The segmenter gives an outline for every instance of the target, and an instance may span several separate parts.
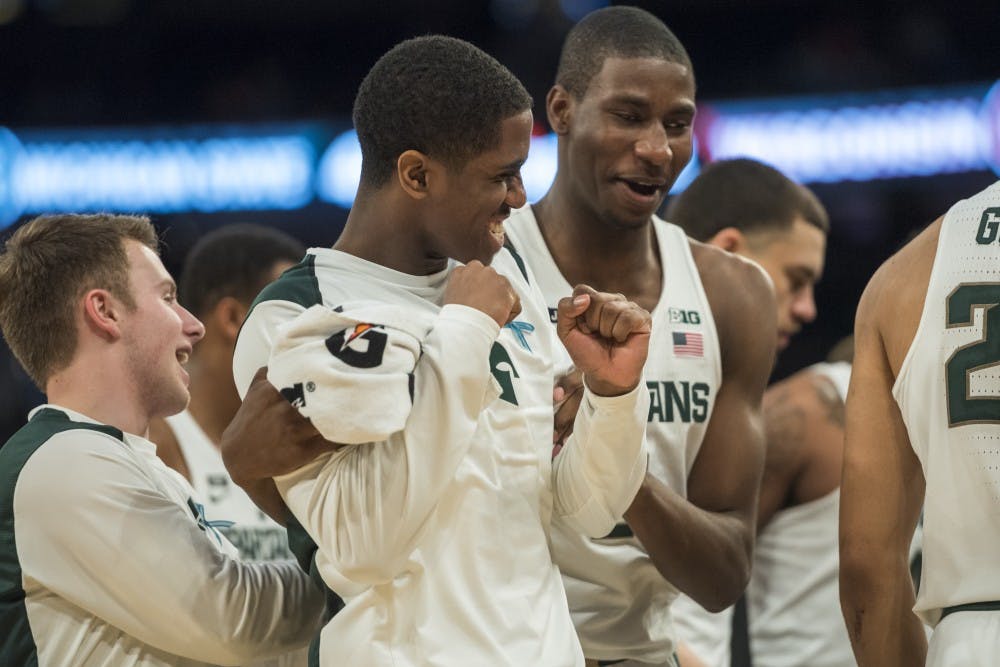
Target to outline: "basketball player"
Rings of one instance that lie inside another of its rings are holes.
[[[378,61],[361,84],[353,115],[363,154],[362,181],[345,228],[333,249],[311,249],[305,260],[261,292],[238,338],[234,365],[237,387],[245,393],[257,368],[267,363],[269,380],[340,449],[275,480],[288,507],[318,545],[316,567],[328,585],[346,598],[346,606],[323,630],[318,653],[325,665],[583,665],[582,655],[547,539],[550,521],[557,519],[593,537],[610,532],[640,485],[647,464],[644,430],[649,398],[641,379],[650,330],[650,314],[619,296],[600,293],[582,285],[567,291],[557,307],[555,330],[527,267],[504,248],[503,220],[525,200],[518,169],[527,157],[532,121],[530,97],[511,72],[476,47],[456,39],[434,36],[403,41]],[[552,383],[557,334],[588,386],[573,437],[559,457],[551,458]]]
[[[674,665],[676,644],[669,605],[681,590],[714,611],[727,607],[741,595],[749,576],[754,533],[754,516],[763,450],[761,399],[772,362],[776,337],[774,295],[761,268],[721,250],[689,240],[682,230],[653,215],[692,152],[691,128],[695,113],[695,82],[689,57],[673,33],[651,14],[635,8],[615,7],[592,12],[573,28],[565,41],[555,82],[546,99],[547,119],[558,137],[558,168],[551,190],[537,203],[514,212],[506,224],[511,242],[538,281],[551,313],[571,285],[583,282],[624,296],[653,312],[654,326],[645,384],[651,398],[647,427],[651,451],[649,470],[622,523],[596,541],[555,521],[552,540],[554,556],[562,571],[571,610],[587,658],[599,664]]]
[[[719,161],[708,165],[689,187],[670,201],[665,215],[694,238],[754,261],[767,271],[776,293],[778,332],[775,345],[779,353],[802,327],[816,318],[813,287],[822,275],[829,222],[827,213],[813,193],[768,165],[746,158]],[[791,549],[784,557],[795,560],[797,552],[828,550],[836,533],[836,500],[830,495],[840,482],[839,442],[823,426],[813,442],[811,432],[799,433],[791,443],[783,430],[790,426],[781,407],[783,402],[765,398],[765,421],[768,438],[757,519],[758,532],[764,529],[776,512],[803,506],[788,517],[813,511],[814,543]],[[729,667],[732,609],[713,614],[687,597],[680,597],[675,606],[679,634],[690,646],[691,650],[711,667]],[[768,612],[749,619],[749,633],[757,638],[781,635],[781,653],[787,657],[798,656],[797,651],[814,652],[813,636],[836,630],[837,604],[826,606],[827,619],[791,635],[769,626]],[[840,401],[828,383],[811,372],[796,380],[798,404],[788,409],[822,411],[817,401]],[[773,544],[806,537],[785,518],[768,530],[766,550],[774,560]],[[837,576],[824,559],[800,564],[805,569],[814,568],[813,577],[823,579],[829,592]],[[751,579],[758,611],[784,605],[781,600],[763,600],[768,583]],[[823,651],[824,664],[837,664],[836,651]],[[815,664],[809,659],[794,664]],[[785,526],[791,531],[783,536]],[[761,566],[755,562],[754,573]]]
[[[847,406],[847,428],[840,512],[841,598],[843,613],[859,665],[993,665],[1000,654],[1000,591],[997,564],[1000,560],[1000,522],[997,518],[997,488],[1000,478],[996,449],[1000,434],[1000,182],[957,204],[880,267],[868,284],[858,308],[855,331],[856,353]],[[908,567],[908,547],[923,506],[923,567],[916,601]],[[929,650],[920,619],[934,627]]]
[[[189,400],[185,364],[204,330],[200,322],[176,302],[175,285],[158,258],[155,230],[145,217],[101,215],[35,218],[12,235],[0,260],[0,328],[14,353],[50,401],[32,412],[28,423],[0,448],[0,660],[4,665],[153,666],[238,665],[303,646],[316,630],[324,600],[294,563],[247,564],[238,560],[235,548],[222,537],[185,480],[155,457],[155,446],[144,437],[151,419],[181,411]]]
[[[240,399],[232,378],[232,360],[237,334],[254,298],[261,289],[302,258],[306,249],[295,239],[274,229],[255,225],[240,224],[226,226],[207,234],[194,245],[186,258],[178,287],[180,301],[205,325],[205,338],[193,349],[188,365],[191,382],[191,401],[187,410],[151,423],[150,438],[157,446],[157,453],[166,463],[185,476],[205,503],[208,515],[234,523],[220,531],[240,550],[241,557],[248,560],[275,560],[292,558],[284,528],[265,515],[230,478],[217,447],[223,432],[240,406]]]

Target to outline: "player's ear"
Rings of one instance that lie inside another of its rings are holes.
[[[114,297],[107,289],[91,289],[83,296],[83,319],[86,327],[101,337],[109,341],[117,340],[121,335],[121,318],[124,313],[124,304]]]
[[[562,85],[557,84],[549,90],[546,99],[546,109],[548,122],[554,133],[558,135],[565,135],[568,131],[571,119],[574,101],[570,93]]]
[[[741,253],[747,248],[747,240],[742,231],[734,227],[727,227],[720,230],[713,236],[706,241],[710,245],[715,246],[732,253]]]
[[[216,328],[226,340],[234,343],[247,313],[247,307],[235,297],[227,296],[218,301],[212,311],[210,316]]]
[[[423,199],[427,197],[429,188],[434,180],[437,164],[427,155],[419,151],[410,149],[404,152],[398,157],[396,173],[399,184],[406,194],[415,199]]]

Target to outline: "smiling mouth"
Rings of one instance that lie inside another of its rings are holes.
[[[624,184],[631,190],[637,194],[644,197],[650,197],[656,195],[663,185],[656,183],[650,183],[627,179],[621,179]]]
[[[505,234],[503,220],[492,221],[489,226],[489,231],[500,243],[502,245],[505,239]]]

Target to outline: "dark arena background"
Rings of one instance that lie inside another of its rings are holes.
[[[497,57],[524,81],[535,99],[536,135],[524,177],[531,202],[545,193],[556,159],[541,105],[553,78],[563,36],[578,17],[604,4],[595,0],[428,0],[424,2],[305,0],[0,0],[0,238],[37,213],[94,210],[150,213],[163,236],[166,267],[176,274],[189,247],[207,230],[236,221],[277,226],[311,245],[332,245],[345,221],[361,161],[350,127],[350,107],[358,84],[376,58],[401,39],[431,32],[466,38]],[[633,3],[661,16],[690,51],[698,83],[697,155],[678,187],[710,159],[748,154],[769,162],[812,187],[829,210],[832,224],[825,275],[817,290],[818,317],[780,357],[776,378],[823,358],[831,345],[851,331],[857,299],[875,267],[915,231],[997,178],[1000,149],[1000,11],[997,1],[907,2],[835,0],[677,0]],[[4,347],[0,351],[0,443],[24,421],[27,411],[42,399]]]

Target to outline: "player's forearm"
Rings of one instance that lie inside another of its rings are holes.
[[[841,606],[848,632],[859,667],[876,667],[882,665],[921,665],[925,663],[927,649],[926,636],[921,621],[913,612],[914,591],[905,558],[889,564],[886,559],[860,556],[856,558],[842,557],[840,573]]]
[[[691,503],[648,473],[624,518],[646,550],[658,571],[677,588],[710,611],[721,611],[735,602],[743,592],[749,580],[754,536],[748,522],[736,516],[702,510]]]
[[[553,482],[556,515],[591,537],[603,537],[611,531],[631,502],[644,475],[646,467],[645,427],[649,396],[641,383],[625,395],[610,397],[595,396],[587,390],[576,418],[574,432],[553,462]]]

